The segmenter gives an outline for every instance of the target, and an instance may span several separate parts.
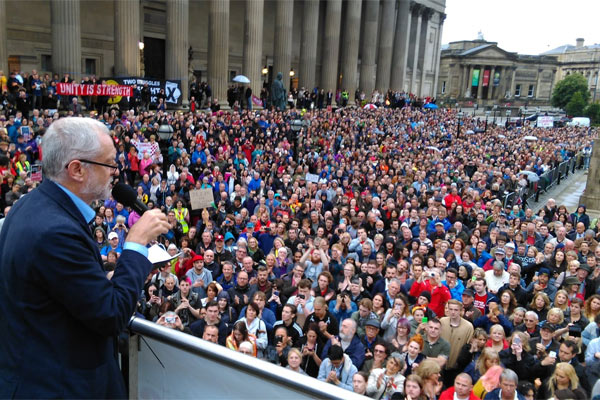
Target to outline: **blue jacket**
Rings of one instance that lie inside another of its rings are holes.
[[[498,388],[493,390],[493,391],[486,394],[483,400],[501,400],[501,398],[500,394],[501,388]],[[517,398],[519,400],[525,400],[524,396],[518,392],[516,392]]]
[[[152,265],[145,257],[136,251],[124,250],[111,280],[107,279],[97,247],[90,234],[88,225],[70,197],[53,182],[45,180],[38,188],[20,200],[5,220],[0,238],[0,327],[0,398],[105,398],[126,397],[125,385],[118,365],[116,343],[117,337],[125,328],[134,311],[139,294]]]
[[[465,288],[464,285],[460,279],[457,279],[457,283],[455,287],[451,289],[448,286],[446,281],[442,281],[442,284],[448,288],[451,294],[452,298],[461,302],[462,302],[462,294]]]
[[[339,387],[349,390],[353,391],[353,386],[352,381],[353,377],[358,371],[355,365],[351,361],[348,355],[346,353],[344,356],[344,362],[340,374],[338,374],[338,379],[340,380]],[[318,375],[318,379],[322,381],[326,381],[329,372],[333,370],[333,367],[329,358],[324,358],[320,366]]]
[[[361,368],[365,358],[365,349],[363,344],[358,336],[355,334],[350,344],[343,352],[348,355],[357,369]],[[331,338],[326,343],[324,347],[321,355],[321,359],[324,360],[328,355],[328,351],[331,346]]]
[[[489,334],[489,329],[496,324],[489,319],[487,315],[483,315],[478,318],[473,322],[473,326],[476,328],[480,327],[485,329]],[[504,328],[505,334],[508,338],[513,330],[513,325],[511,321],[502,314],[498,315],[499,324]]]

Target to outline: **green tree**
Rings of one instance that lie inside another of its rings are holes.
[[[575,92],[566,106],[565,111],[569,116],[578,117],[583,116],[587,103],[584,99],[582,92],[577,91],[579,92]]]
[[[600,122],[600,103],[591,103],[593,104],[589,104],[585,111],[585,116],[589,117],[593,124],[599,124]]]
[[[583,100],[587,104],[590,96],[586,78],[581,74],[570,74],[556,84],[552,96],[552,105],[560,108],[565,109],[575,93],[580,92]]]

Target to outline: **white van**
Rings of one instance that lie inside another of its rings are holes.
[[[580,126],[589,127],[590,125],[590,119],[587,117],[575,117],[567,124],[570,126]]]

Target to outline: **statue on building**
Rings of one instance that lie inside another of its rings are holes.
[[[272,85],[272,91],[271,89],[272,97],[272,103],[277,109],[282,111],[286,109],[286,100],[287,102],[286,90],[282,80],[284,75],[280,72],[278,72],[277,77],[274,81]]]

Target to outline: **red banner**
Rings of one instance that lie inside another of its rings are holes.
[[[490,70],[485,70],[483,74],[483,87],[487,87],[489,85],[490,77]]]
[[[76,96],[114,96],[129,97],[133,94],[131,86],[121,85],[109,85],[87,84],[65,83],[57,83],[57,94],[61,95]]]

